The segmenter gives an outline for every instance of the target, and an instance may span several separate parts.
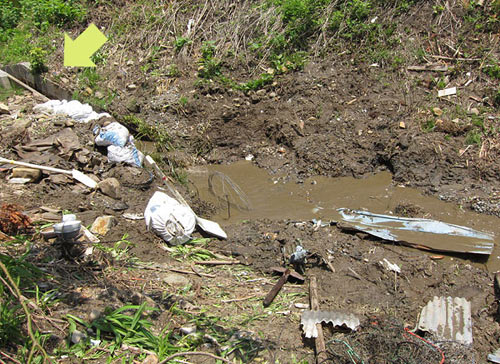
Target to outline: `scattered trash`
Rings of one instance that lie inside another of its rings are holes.
[[[103,117],[112,117],[107,113],[96,113],[89,104],[82,104],[76,100],[72,100],[68,102],[67,100],[50,100],[42,104],[39,104],[33,107],[33,110],[37,112],[43,112],[55,114],[62,114],[66,115],[75,120],[83,123],[87,123],[93,120],[97,120]]]
[[[288,279],[291,276],[299,280],[304,281],[304,277],[298,273],[291,269],[284,268],[282,275],[278,281],[269,292],[264,299],[263,304],[264,307],[268,307],[272,302]],[[282,269],[278,268],[272,269],[281,272]]]
[[[457,91],[456,87],[451,87],[453,88],[442,89],[444,90],[438,90],[438,97],[442,97],[446,96],[455,95]]]
[[[53,225],[53,230],[55,235],[62,241],[66,243],[73,243],[76,238],[80,235],[81,221],[76,219],[76,215],[72,214],[68,214],[62,216],[62,222]]]
[[[96,218],[92,225],[90,229],[90,232],[103,236],[107,234],[110,230],[116,223],[116,220],[114,216],[109,215],[107,216],[101,216]]]
[[[168,189],[180,203],[189,209],[194,216],[196,220],[196,224],[204,231],[210,234],[223,239],[227,239],[227,235],[218,223],[205,219],[198,217],[192,210],[179,192],[176,190],[168,183],[166,175],[163,173],[152,157],[148,155],[145,158],[147,163],[153,167],[162,179],[164,183]]]
[[[144,215],[142,214],[135,214],[129,213],[126,213],[122,214],[122,217],[129,220],[140,220],[144,219]]]
[[[295,308],[302,309],[308,309],[309,307],[309,305],[304,303],[296,303],[294,304]]]
[[[296,248],[295,252],[291,254],[290,259],[289,259],[291,264],[304,264],[305,262],[306,257],[308,253],[308,251],[304,249],[301,245],[298,245]]]
[[[12,178],[9,178],[8,183],[11,184],[25,184],[31,182],[31,178],[27,178],[16,177]]]
[[[494,353],[490,354],[489,353],[487,357],[488,361],[490,361],[496,363],[500,363],[500,349],[497,349]]]
[[[108,146],[113,145],[123,147],[126,145],[129,139],[129,133],[128,129],[124,126],[117,122],[113,122],[108,125],[101,128],[97,125],[94,129],[94,134],[96,134],[95,143],[99,146]]]
[[[326,311],[306,310],[302,313],[301,320],[301,324],[303,328],[306,338],[315,338],[319,335],[315,324],[324,323],[332,323],[334,327],[340,326],[344,326],[354,331],[360,326],[360,322],[359,318],[352,314],[348,314],[340,312],[330,311]]]
[[[383,260],[379,262],[381,266],[390,271],[392,271],[399,274],[401,271],[400,267],[396,264],[394,264],[390,262],[385,258]]]
[[[138,150],[135,146],[133,142],[133,138],[130,136],[128,144],[123,147],[113,145],[107,146],[108,153],[107,155],[109,162],[121,163],[122,162],[138,167],[141,167],[144,159],[143,153]]]
[[[23,166],[25,167],[39,169],[54,172],[56,173],[71,174],[73,178],[87,186],[93,189],[97,187],[97,182],[92,179],[81,172],[77,170],[70,170],[72,171],[62,169],[45,166],[11,160],[0,157],[0,162],[6,163]]]
[[[466,253],[483,254],[490,255],[494,246],[493,235],[489,233],[477,231],[470,228],[429,219],[411,218],[407,218],[387,215],[375,214],[364,211],[359,211],[342,208],[338,210],[341,216],[343,223],[338,227],[350,229],[358,230],[380,238],[391,241],[397,241],[409,244],[411,246],[439,251],[448,251]]]
[[[190,208],[180,203],[163,192],[157,191],[150,199],[144,213],[144,217],[146,224],[148,230],[152,230],[154,233],[173,245],[183,244],[192,239],[190,235],[194,230],[196,223],[196,217]]]
[[[472,334],[471,303],[464,298],[440,297],[435,297],[421,311],[417,327],[420,330],[434,333],[441,340],[455,341],[467,345],[471,345],[473,341]]]

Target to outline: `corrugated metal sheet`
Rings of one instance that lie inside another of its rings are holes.
[[[354,315],[340,312],[328,311],[319,311],[305,310],[302,315],[301,322],[306,338],[317,337],[318,333],[316,326],[317,323],[332,323],[334,327],[337,326],[342,326],[344,325],[352,330],[356,330],[360,324],[359,318]]]
[[[338,210],[343,222],[347,223],[349,227],[386,240],[405,242],[414,246],[422,246],[432,250],[491,255],[494,245],[494,235],[484,232],[479,231],[466,227],[428,219],[410,218],[406,218],[388,215],[376,214],[364,211],[353,210],[342,208]]]
[[[434,333],[440,340],[453,341],[464,344],[469,345],[473,342],[472,332],[471,303],[464,298],[452,297],[435,297],[421,311],[417,329]]]

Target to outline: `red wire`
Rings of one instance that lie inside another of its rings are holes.
[[[419,339],[435,348],[441,355],[442,358],[439,364],[444,364],[445,360],[445,356],[442,350],[434,344],[430,342],[416,334],[412,332],[406,327],[404,329],[405,331]]]

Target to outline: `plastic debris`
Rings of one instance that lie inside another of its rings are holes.
[[[354,331],[360,326],[360,322],[359,318],[352,314],[348,314],[340,312],[330,311],[320,311],[306,310],[302,313],[301,320],[301,324],[303,328],[306,338],[316,338],[318,335],[316,324],[324,322],[325,323],[332,323],[334,327],[337,326],[345,326],[350,329]]]
[[[390,271],[392,271],[399,274],[400,272],[401,274],[401,268],[396,264],[389,262],[385,257],[383,260],[379,262],[381,266]]]
[[[55,114],[62,114],[66,115],[79,122],[86,123],[93,120],[97,120],[103,117],[110,117],[109,113],[96,113],[89,104],[83,104],[76,100],[72,100],[68,102],[67,100],[50,100],[44,103],[36,105],[33,110],[37,112],[43,112]]]
[[[490,361],[496,363],[500,363],[500,349],[497,349],[494,353],[490,354],[489,353],[487,357],[488,361]]]
[[[308,253],[308,251],[304,249],[301,245],[298,245],[296,248],[295,252],[291,254],[290,259],[290,263],[295,264],[304,264],[305,262],[306,257]]]
[[[144,154],[138,150],[135,146],[133,142],[133,138],[131,136],[127,145],[122,147],[114,145],[107,146],[108,154],[107,154],[109,162],[113,162],[118,163],[122,162],[127,163],[133,165],[137,167],[141,167],[144,159]]]
[[[451,87],[453,88],[442,89],[444,90],[438,90],[438,97],[442,97],[446,96],[455,95],[457,91],[456,87]]]
[[[386,240],[404,242],[412,246],[429,248],[430,250],[443,251],[448,251],[464,253],[484,254],[488,255],[492,252],[494,245],[494,237],[492,234],[475,230],[470,228],[429,219],[410,218],[406,218],[388,215],[376,214],[364,211],[359,211],[342,208],[338,209],[343,223],[341,227],[355,229]]]
[[[94,129],[94,133],[96,134],[95,142],[97,146],[108,146],[113,145],[117,146],[124,147],[127,143],[129,139],[129,133],[128,129],[124,126],[117,122],[113,122],[108,125],[104,127],[100,128],[97,125]]]
[[[435,297],[421,311],[417,328],[420,330],[435,333],[439,340],[449,340],[458,342],[467,345],[471,345],[473,341],[472,332],[471,303],[464,298],[453,297]]]
[[[68,214],[62,216],[62,222],[53,225],[54,232],[58,238],[59,238],[63,241],[68,242],[73,242],[80,234],[81,225],[81,221],[76,219],[76,215],[72,214]]]
[[[173,245],[183,244],[191,239],[190,235],[194,230],[196,223],[196,217],[190,208],[183,205],[163,192],[157,191],[150,199],[144,213],[144,217],[147,229],[153,231],[154,233]]]

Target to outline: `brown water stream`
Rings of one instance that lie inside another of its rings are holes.
[[[219,207],[217,214],[210,218],[223,225],[249,220],[266,218],[273,220],[303,220],[320,219],[327,221],[340,219],[336,208],[363,209],[374,213],[392,214],[398,205],[410,204],[419,207],[423,213],[417,216],[469,227],[481,231],[493,233],[495,237],[495,247],[486,265],[489,271],[500,270],[500,250],[496,242],[500,236],[500,218],[464,210],[455,204],[442,201],[434,197],[426,196],[415,189],[393,185],[390,172],[385,172],[362,179],[357,179],[348,177],[334,178],[319,176],[310,178],[299,184],[286,181],[283,177],[271,175],[246,160],[229,165],[213,165],[206,167],[198,167],[189,171],[189,177],[198,191],[200,198]],[[231,181],[238,186],[242,193],[234,191]],[[446,241],[449,237],[443,237]]]

